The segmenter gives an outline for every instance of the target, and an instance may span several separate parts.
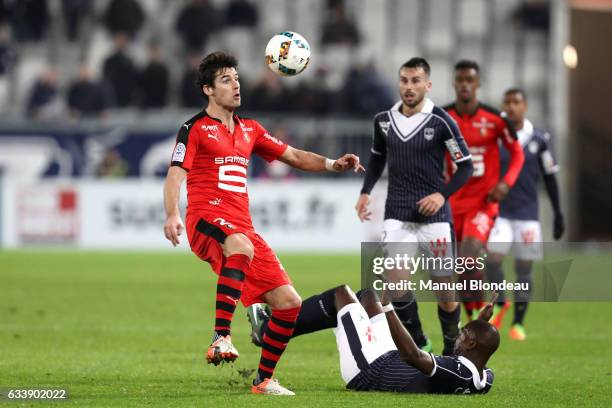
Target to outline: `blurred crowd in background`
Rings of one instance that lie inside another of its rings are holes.
[[[516,47],[512,37],[498,37],[495,46],[486,42],[487,32],[516,23],[533,31],[548,33],[550,8],[547,0],[516,0],[490,3],[486,1],[437,3],[424,0],[386,0],[382,3],[345,0],[265,0],[0,0],[0,116],[17,119],[18,127],[46,123],[55,128],[77,123],[82,119],[116,129],[106,136],[103,128],[95,137],[105,153],[87,158],[97,164],[83,173],[92,176],[119,177],[140,175],[133,157],[128,159],[129,141],[123,149],[115,134],[130,134],[121,128],[126,124],[138,127],[154,118],[160,120],[151,128],[154,133],[167,132],[206,104],[195,84],[198,64],[204,55],[219,48],[238,55],[243,101],[241,113],[256,114],[276,137],[330,155],[347,150],[368,156],[372,115],[390,107],[397,100],[395,77],[398,65],[414,54],[431,58],[435,83],[433,99],[439,104],[449,103],[453,95],[450,79],[457,52],[451,41],[469,53],[496,63],[499,59],[487,47],[507,53]],[[307,72],[294,78],[280,77],[265,67],[263,51],[270,36],[288,28],[302,33],[311,44],[313,56]],[[250,171],[254,177],[291,178],[296,176],[287,166],[262,163],[255,157]],[[508,80],[488,82],[490,95],[497,99],[499,91],[520,77],[510,65],[502,61],[496,66],[487,66],[484,71],[507,72]],[[531,108],[546,107],[546,97],[536,94]],[[331,126],[309,124],[309,118],[329,118]],[[444,15],[454,21],[456,13],[462,15],[457,25],[443,25]],[[339,130],[338,122],[345,117],[350,125]],[[541,75],[526,75],[539,84]],[[116,121],[123,113],[126,120],[119,126]],[[531,41],[539,51],[547,46]],[[515,53],[514,63],[520,63],[520,53]],[[480,20],[478,35],[473,30]],[[416,28],[419,36],[409,35]],[[528,64],[536,70],[540,64]],[[146,122],[139,118],[148,113]]]
[[[0,80],[18,66],[29,53],[47,53],[46,63],[37,67],[31,78],[18,78],[21,89],[9,93],[7,100],[22,100],[23,112],[30,118],[67,117],[98,117],[108,110],[120,108],[159,109],[168,107],[185,108],[200,108],[203,104],[202,96],[194,84],[198,64],[203,55],[220,47],[251,50],[248,61],[241,59],[242,71],[243,109],[249,111],[299,112],[318,115],[335,114],[365,115],[372,114],[389,107],[396,98],[392,78],[383,78],[374,59],[367,59],[348,64],[338,55],[339,64],[347,65],[340,77],[330,78],[330,71],[338,71],[332,62],[315,64],[307,80],[287,81],[263,69],[263,45],[255,47],[255,41],[261,40],[262,26],[275,16],[262,15],[264,6],[253,0],[181,0],[170,3],[151,0],[63,0],[56,2],[45,0],[0,0]],[[328,48],[338,46],[350,54],[358,47],[364,36],[344,0],[323,0],[322,9],[315,12],[318,38],[307,38],[320,55]],[[529,27],[546,31],[549,25],[549,9],[546,0],[525,3],[512,14],[514,19]],[[100,47],[92,36],[100,28],[108,44]],[[79,49],[78,57],[64,58],[61,48]],[[91,54],[107,48],[97,61],[92,61]],[[173,21],[156,24],[156,20],[168,19],[168,13]],[[51,49],[44,50],[34,47],[37,43]]]
[[[123,108],[158,109],[168,107],[202,108],[204,102],[201,94],[195,86],[198,64],[203,55],[211,50],[210,37],[222,28],[253,30],[261,23],[262,17],[254,1],[232,0],[220,7],[207,0],[192,0],[184,3],[178,13],[171,32],[158,32],[143,36],[140,32],[147,19],[146,11],[138,0],[110,0],[100,14],[95,14],[93,0],[61,0],[63,42],[77,44],[80,33],[90,29],[87,25],[92,23],[102,25],[112,42],[112,50],[105,55],[98,75],[84,55],[80,58],[78,70],[68,79],[63,75],[61,63],[49,63],[29,85],[24,108],[29,117],[50,117],[67,114],[73,117],[92,117],[103,115],[109,108]],[[251,111],[306,112],[313,114],[371,114],[392,105],[394,97],[392,89],[379,75],[373,62],[351,67],[339,89],[330,90],[326,85],[326,68],[320,65],[309,81],[301,81],[296,85],[288,87],[283,80],[268,70],[261,70],[256,77],[243,74],[242,86],[244,109]],[[50,34],[50,6],[48,0],[27,0],[19,1],[1,0],[0,6],[0,76],[5,75],[12,66],[20,63],[20,45],[41,42]],[[323,22],[320,39],[311,39],[317,47],[335,44],[354,46],[359,44],[360,34],[357,25],[346,16],[343,1],[330,0],[326,2],[328,18]],[[162,40],[164,36],[177,36],[181,50],[170,53],[163,49]],[[146,59],[138,63],[132,54],[135,48],[146,49]],[[170,67],[182,66],[180,75],[173,79]],[[174,59],[174,55],[184,55],[186,58]],[[263,67],[263,54],[260,62]]]

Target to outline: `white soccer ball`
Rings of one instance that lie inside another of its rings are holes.
[[[266,47],[265,56],[268,67],[276,73],[282,76],[293,76],[303,72],[306,68],[310,59],[310,47],[307,41],[300,35],[294,32],[289,31],[285,31],[272,37]]]

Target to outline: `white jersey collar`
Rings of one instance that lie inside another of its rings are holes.
[[[534,126],[533,126],[532,122],[525,118],[523,122],[523,128],[518,131],[517,132],[518,139],[521,146],[525,146],[531,138],[533,134],[534,130]]]
[[[483,369],[482,373],[479,373],[475,365],[468,359],[463,356],[458,356],[459,361],[471,371],[474,385],[477,390],[481,390],[485,388],[487,381],[486,373]]]
[[[421,113],[423,113],[427,114],[432,113],[433,109],[435,105],[429,98],[425,98],[425,102],[421,111]],[[400,100],[396,104],[395,103],[391,109],[393,111],[398,111],[399,113],[399,110],[402,105],[402,101]]]

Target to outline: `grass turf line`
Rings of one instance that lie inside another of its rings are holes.
[[[266,398],[265,406],[391,406],[408,403],[412,406],[445,407],[454,404],[483,407],[516,406],[610,406],[612,391],[612,328],[608,321],[612,308],[611,303],[541,303],[531,305],[526,322],[528,341],[524,343],[509,342],[507,335],[508,326],[503,327],[501,348],[490,363],[496,376],[492,392],[483,396],[442,396],[381,393],[358,393],[345,390],[339,372],[339,363],[333,334],[330,330],[293,339],[276,370],[282,384],[297,392],[294,398],[269,398],[249,394],[250,379],[241,376],[258,366],[259,350],[250,344],[244,309],[239,306],[233,326],[233,339],[241,354],[237,364],[214,367],[205,364],[204,353],[209,343],[214,317],[214,274],[192,254],[104,252],[0,251],[0,387],[39,388],[67,388],[71,397],[60,406],[120,406],[125,407],[244,406],[262,403],[258,398]],[[343,283],[359,287],[359,257],[352,255],[287,255],[280,257],[303,298]],[[436,352],[441,350],[441,339],[434,303],[420,306],[425,329],[434,342]],[[39,402],[19,403],[0,401],[1,406],[41,406]]]

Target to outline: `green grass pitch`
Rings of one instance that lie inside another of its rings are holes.
[[[70,396],[67,402],[0,402],[4,406],[41,406],[52,405],[88,407],[191,407],[280,406],[329,407],[420,406],[427,407],[474,406],[483,407],[612,406],[612,303],[538,303],[531,306],[527,319],[528,341],[521,344],[508,341],[506,326],[502,332],[502,346],[490,363],[497,376],[490,394],[482,396],[445,396],[380,393],[358,393],[344,390],[333,333],[328,331],[300,337],[291,342],[278,367],[277,374],[283,384],[296,392],[295,398],[251,396],[246,380],[238,372],[257,367],[259,350],[250,344],[244,309],[238,308],[233,327],[233,337],[241,355],[236,364],[220,367],[206,366],[204,356],[212,330],[215,277],[206,264],[188,253],[69,252],[0,251],[0,387],[35,388],[68,388]],[[286,255],[280,257],[303,298],[341,283],[359,286],[359,257],[355,255]],[[439,352],[441,341],[434,303],[420,305],[425,328]]]

